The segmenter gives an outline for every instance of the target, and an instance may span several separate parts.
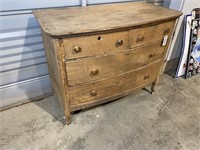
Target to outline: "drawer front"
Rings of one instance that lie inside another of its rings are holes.
[[[135,29],[131,30],[129,35],[130,43],[130,48],[132,48],[140,46],[151,43],[152,42],[163,40],[164,36],[167,35],[168,35],[168,41],[169,41],[174,25],[174,21],[170,22],[164,23],[161,24],[147,27]]]
[[[128,35],[129,31],[125,31],[123,32],[119,32],[104,34],[94,35],[90,36],[86,36],[70,38],[66,38],[63,40],[65,52],[66,59],[74,59],[83,57],[92,56],[101,55],[114,52],[114,51],[118,51],[127,49],[129,48],[128,41]]]
[[[127,73],[123,75],[116,76],[111,79],[104,80],[89,84],[76,85],[71,87],[69,87],[70,98],[72,107],[78,105],[83,104],[87,102],[95,101],[96,100],[105,98],[118,95],[126,92],[131,91],[139,87],[141,87],[147,84],[156,80],[159,74],[160,68],[162,64],[162,60],[159,60],[154,63],[131,72]]]
[[[93,82],[99,80],[110,78],[114,77],[114,76],[126,73],[143,66],[153,62],[156,60],[163,58],[166,48],[161,46],[161,42],[157,43],[155,43],[149,46],[141,47],[137,49],[125,51],[126,52],[121,52],[110,55],[99,57],[94,57],[84,58],[66,62],[66,67],[68,79],[68,85],[70,86],[83,83],[89,82]]]

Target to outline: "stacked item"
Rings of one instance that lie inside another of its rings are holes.
[[[183,77],[187,78],[200,73],[200,8],[195,8],[194,10],[193,8],[192,14],[186,15],[185,18],[185,24],[183,40],[183,47],[181,57],[179,63],[178,69],[177,70],[176,77],[185,76]]]

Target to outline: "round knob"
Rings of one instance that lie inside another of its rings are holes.
[[[155,56],[155,53],[151,53],[149,56],[149,58],[151,58]]]
[[[129,52],[125,52],[125,55],[129,55]]]
[[[137,39],[137,43],[142,42],[144,40],[144,36],[142,34],[140,35],[139,35]]]
[[[144,77],[145,81],[147,79],[149,79],[149,75],[147,73]]]
[[[81,52],[81,48],[79,46],[75,46],[74,48],[74,52],[78,53]]]
[[[91,75],[97,75],[99,72],[99,70],[97,69],[92,69],[91,71]]]
[[[170,32],[170,28],[166,28],[168,29],[165,29],[164,34],[165,35],[169,33]]]
[[[96,96],[97,95],[97,91],[96,90],[92,90],[90,93],[91,96]]]
[[[123,44],[123,40],[119,39],[121,40],[119,40],[116,42],[116,46],[121,46]]]

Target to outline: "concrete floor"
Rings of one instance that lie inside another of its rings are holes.
[[[160,83],[157,87],[157,93],[152,95],[145,91],[141,90],[119,100],[103,105],[79,112],[73,115],[73,120],[71,126],[64,126],[64,115],[57,102],[53,96],[37,102],[27,104],[4,111],[0,113],[0,150],[53,150],[79,150],[83,149],[88,150],[169,150],[200,150],[200,77],[199,75],[187,80],[181,78],[176,80],[167,75],[162,75]]]

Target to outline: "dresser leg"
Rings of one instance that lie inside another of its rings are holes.
[[[154,94],[156,86],[156,82],[153,82],[151,85],[151,94]]]
[[[65,112],[66,123],[67,125],[71,124],[72,120],[71,117],[71,113],[66,111]]]

